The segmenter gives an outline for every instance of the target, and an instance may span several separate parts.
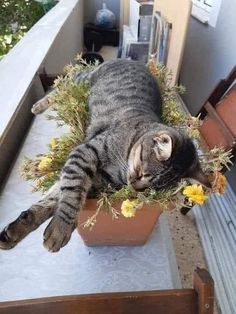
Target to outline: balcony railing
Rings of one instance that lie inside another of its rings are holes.
[[[30,111],[32,104],[40,98],[45,93],[41,82],[39,78],[39,73],[44,70],[50,74],[54,74],[62,72],[63,67],[74,59],[75,55],[82,50],[83,38],[83,0],[62,0],[41,19],[36,23],[24,37],[8,54],[0,63],[0,153],[0,184],[2,183],[14,159],[22,141],[27,131],[33,116]]]

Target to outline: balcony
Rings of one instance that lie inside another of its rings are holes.
[[[197,267],[206,267],[204,251],[212,252],[208,262],[223,255],[226,250],[230,257],[234,256],[235,249],[230,253],[230,247],[235,246],[233,235],[228,232],[225,223],[234,217],[234,212],[229,212],[229,219],[221,220],[219,210],[214,213],[214,208],[219,202],[217,198],[212,198],[207,209],[198,207],[194,209],[194,214],[184,218],[176,210],[168,214],[163,214],[149,241],[145,246],[132,248],[118,247],[87,248],[75,232],[69,244],[57,254],[48,253],[42,246],[43,234],[45,223],[11,251],[0,251],[1,276],[0,301],[15,300],[49,296],[106,292],[148,290],[190,287],[192,270]],[[46,119],[46,114],[34,118],[30,111],[31,105],[46,93],[40,78],[40,72],[55,75],[62,72],[65,65],[73,61],[76,54],[83,50],[83,26],[85,17],[83,0],[62,0],[41,19],[0,63],[0,106],[1,110],[0,121],[0,183],[2,187],[0,199],[0,229],[13,220],[25,209],[40,198],[40,193],[31,193],[32,186],[20,177],[19,168],[24,156],[32,156],[46,150],[46,145],[50,140],[65,131]],[[230,262],[224,270],[220,260],[215,264],[208,267],[217,280],[216,288],[218,297],[229,277],[221,279],[223,275],[236,267]],[[224,289],[233,302],[226,304],[225,297],[221,298],[222,307],[230,312],[235,301],[233,294],[235,290],[235,281]],[[211,226],[220,226],[223,220],[224,232],[229,236],[231,243],[225,243],[225,251],[222,242],[219,249],[216,247],[220,240],[216,228]],[[101,52],[106,59],[115,58],[117,51],[105,46]],[[224,198],[231,204],[235,198],[230,186]],[[204,245],[200,244],[196,227],[196,221]],[[213,234],[212,243],[207,242]],[[226,208],[218,204],[218,209]]]
[[[16,160],[3,187],[0,199],[0,228],[17,216],[21,210],[25,209],[40,198],[40,193],[31,193],[32,186],[20,177],[19,168],[24,156],[32,156],[47,149],[46,145],[51,139],[65,131],[46,119],[44,114],[33,119],[30,109],[34,102],[45,94],[39,75],[44,71],[48,74],[62,73],[64,66],[73,61],[75,55],[83,50],[83,0],[62,0],[37,23],[3,60],[0,64],[0,73],[1,132],[1,146],[0,169],[2,182],[17,155]],[[180,286],[180,281],[168,227],[167,217],[163,216],[155,230],[149,242],[144,247],[124,248],[120,247],[86,248],[75,231],[69,245],[55,256],[49,253],[42,247],[42,236],[45,224],[27,238],[13,250],[0,252],[1,274],[0,301],[13,300],[67,294],[80,294],[98,292],[141,290],[176,288]],[[103,47],[102,53],[104,58],[111,58],[116,56],[117,49]],[[132,270],[129,265],[133,265]]]

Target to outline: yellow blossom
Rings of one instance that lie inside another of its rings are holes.
[[[38,165],[38,170],[41,171],[49,170],[52,163],[52,158],[47,156],[46,156],[44,157],[43,157]]]
[[[135,200],[132,201],[128,199],[124,201],[123,202],[121,206],[121,211],[122,215],[128,218],[134,217],[136,212],[137,206],[137,201]]]
[[[148,68],[150,72],[154,75],[157,75],[158,73],[158,68],[154,60],[154,58],[151,58],[151,59],[148,64]]]
[[[49,172],[47,175],[48,178],[53,178],[55,175],[55,173],[53,172]]]
[[[202,185],[192,184],[194,185],[186,186],[183,191],[183,195],[187,196],[190,202],[193,202],[201,205],[207,200],[208,196],[204,193]]]
[[[52,139],[50,143],[51,148],[53,149],[57,146],[58,142],[56,138],[52,138]]]
[[[225,190],[227,181],[225,176],[221,173],[217,171],[214,175],[215,177],[214,176],[213,188],[212,188],[214,193],[223,194],[225,193]]]

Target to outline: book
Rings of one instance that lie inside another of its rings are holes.
[[[156,11],[155,13],[154,11],[153,21],[151,29],[151,34],[149,51],[149,55],[159,63],[166,65],[168,53],[171,34],[171,30],[172,26],[161,13]]]

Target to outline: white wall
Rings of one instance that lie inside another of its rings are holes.
[[[196,114],[199,110],[202,104],[219,80],[228,75],[228,74],[236,63],[236,0],[222,0],[219,16],[215,28],[205,25],[192,17],[191,20],[187,36],[186,44],[183,59],[182,67],[180,75],[180,82],[186,86],[187,92],[183,98],[192,114]]]
[[[84,13],[83,4],[84,0],[80,0],[74,8],[66,21],[63,25],[59,33],[49,51],[42,65],[45,66],[46,72],[50,74],[54,74],[61,73],[65,65],[71,62],[78,53],[82,52],[83,46],[83,27],[84,21],[83,17]]]
[[[180,82],[185,86],[187,91],[183,98],[192,115],[198,113],[202,105],[216,85],[221,79],[225,78],[236,64],[236,0],[222,0],[222,2],[218,18],[215,28],[205,25],[193,18],[191,18],[190,26],[188,32],[182,67],[180,77]],[[235,182],[236,176],[236,163],[232,168],[231,172],[226,173],[232,188],[236,191],[236,186]]]

